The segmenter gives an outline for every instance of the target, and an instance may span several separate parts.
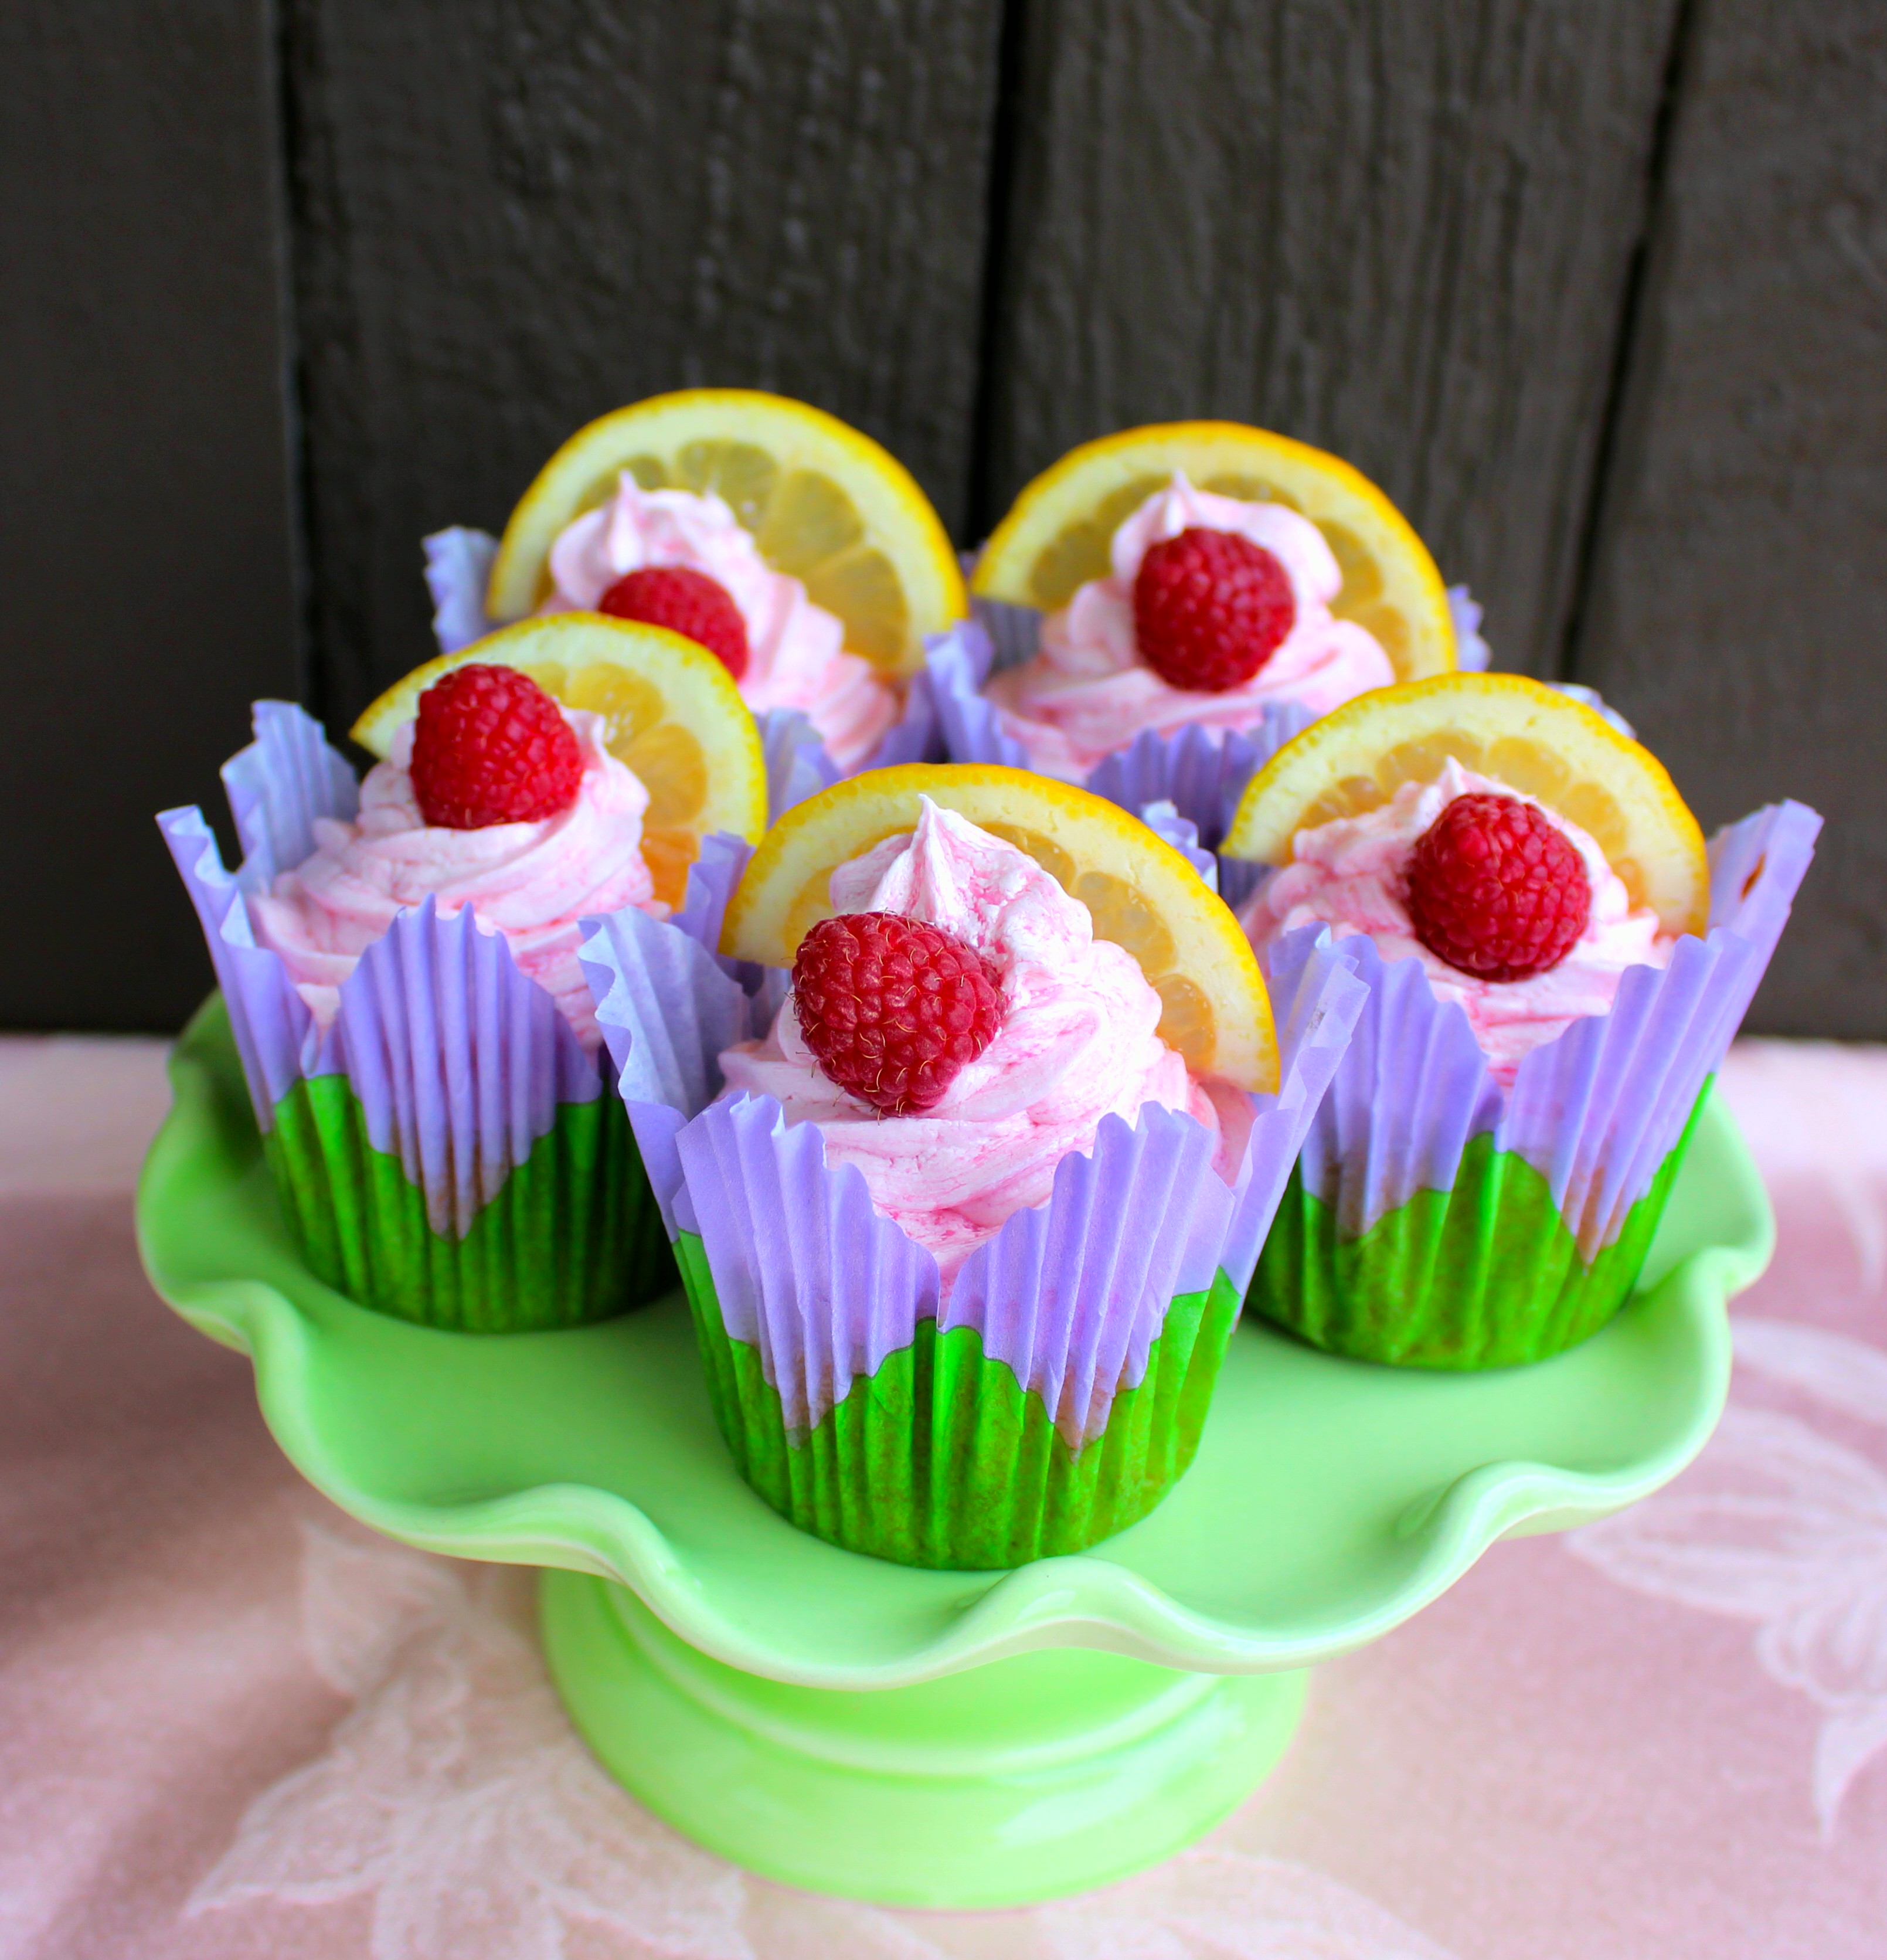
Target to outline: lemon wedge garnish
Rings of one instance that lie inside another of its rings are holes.
[[[805,932],[832,912],[829,890],[832,871],[886,838],[915,829],[923,796],[1026,853],[1090,912],[1096,936],[1121,944],[1133,956],[1163,1004],[1160,1034],[1196,1074],[1217,1075],[1249,1090],[1275,1091],[1278,1065],[1269,1002],[1255,958],[1233,917],[1181,855],[1142,824],[1103,798],[1052,779],[997,765],[912,765],[873,772],[841,782],[792,808],[765,835],[730,901],[724,928],[722,951],[772,966],[788,966]]]
[[[608,750],[632,769],[650,793],[641,845],[659,898],[678,908],[685,898],[687,874],[704,837],[724,830],[756,842],[765,828],[768,805],[765,760],[756,722],[721,661],[695,642],[665,628],[574,611],[526,620],[416,669],[378,698],[353,726],[352,740],[383,759],[399,727],[416,716],[419,695],[451,670],[473,661],[510,667],[528,676],[565,707],[603,714]]]
[[[1541,682],[1517,675],[1456,673],[1370,692],[1340,707],[1283,747],[1249,782],[1221,849],[1228,855],[1280,866],[1290,862],[1297,832],[1383,805],[1403,783],[1434,781],[1447,759],[1532,797],[1593,837],[1637,906],[1652,906],[1667,932],[1701,934],[1707,928],[1710,881],[1701,828],[1657,759],[1594,711]]]
[[[845,646],[889,675],[913,672],[922,664],[922,636],[944,631],[965,614],[967,603],[956,557],[939,517],[908,472],[877,443],[834,417],[801,402],[758,391],[698,388],[654,397],[592,422],[559,447],[512,512],[492,569],[486,605],[492,619],[513,622],[534,612],[551,592],[548,556],[556,537],[578,516],[609,500],[625,469],[644,490],[673,488],[719,495],[749,532],[768,565],[802,581],[810,599],[843,622]]]
[[[1329,542],[1344,578],[1332,613],[1364,626],[1384,648],[1400,680],[1453,670],[1456,663],[1454,633],[1445,587],[1428,551],[1406,520],[1377,486],[1336,457],[1282,436],[1234,422],[1189,422],[1133,428],[1077,447],[1028,485],[989,539],[974,574],[977,595],[1053,611],[1065,605],[1079,585],[1109,574],[1112,534],[1130,514],[1180,470],[1200,489],[1245,501],[1282,504],[1311,518]]]

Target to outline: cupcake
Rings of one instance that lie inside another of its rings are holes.
[[[1448,597],[1422,543],[1378,489],[1335,457],[1266,432],[1232,424],[1188,423],[1135,429],[1077,448],[1026,488],[979,558],[972,584],[987,639],[960,628],[931,661],[947,749],[956,760],[1001,761],[1084,785],[1129,808],[1167,797],[1214,848],[1245,780],[1287,739],[1360,692],[1455,666],[1455,637]]]
[[[438,1327],[502,1332],[572,1325],[622,1311],[674,1284],[673,1255],[610,1079],[580,953],[582,919],[629,908],[654,925],[671,912],[676,860],[692,860],[712,827],[758,835],[765,813],[758,735],[722,668],[698,647],[658,630],[574,614],[494,636],[463,658],[412,676],[376,708],[390,752],[361,783],[300,709],[259,703],[254,743],[224,771],[246,858],[232,879],[199,810],[171,810],[158,819],[203,923],[288,1226],[310,1270],[364,1306]],[[608,666],[653,699],[644,779],[610,752],[601,715],[562,708],[522,669],[543,660]],[[651,825],[652,814],[677,800],[676,772],[698,829]],[[691,780],[709,757],[711,782]]]
[[[1541,1359],[1586,1338],[1633,1292],[1702,1099],[1767,965],[1811,855],[1820,819],[1793,802],[1768,807],[1720,832],[1709,845],[1656,759],[1593,708],[1520,676],[1458,674],[1388,689],[1352,702],[1283,749],[1249,786],[1224,849],[1271,868],[1239,915],[1274,989],[1327,946],[1351,959],[1368,999],[1258,1262],[1249,1303],[1320,1348],[1362,1359],[1436,1368],[1476,1369]]]
[[[694,639],[722,660],[756,718],[803,718],[819,743],[820,771],[800,781],[804,791],[876,761],[917,759],[931,740],[927,692],[912,695],[925,635],[943,632],[966,611],[961,578],[940,521],[908,472],[870,439],[809,406],[748,390],[696,390],[654,398],[591,423],[558,450],[515,510],[501,542],[460,530],[426,541],[438,635],[447,653],[504,622],[568,609],[591,610],[666,627]]]
[[[1360,998],[1341,958],[1313,955],[1284,998],[1282,1077],[1258,966],[1230,917],[1178,854],[1100,799],[1002,768],[916,767],[865,775],[801,804],[771,831],[733,893],[720,940],[725,954],[787,978],[746,991],[698,947],[691,978],[651,971],[667,951],[633,915],[617,914],[589,942],[599,1011],[689,1292],[716,1417],[743,1477],[786,1518],[836,1545],[916,1565],[985,1570],[1084,1548],[1144,1516],[1189,1465],[1258,1246]],[[675,1025],[660,1004],[673,996],[700,1025]]]

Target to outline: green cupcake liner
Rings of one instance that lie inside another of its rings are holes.
[[[1335,1209],[1305,1189],[1296,1167],[1259,1261],[1246,1302],[1257,1312],[1332,1354],[1398,1365],[1465,1371],[1541,1360],[1584,1341],[1618,1311],[1634,1290],[1704,1102],[1701,1094],[1682,1133],[1615,1239],[1588,1263],[1554,1204],[1546,1179],[1519,1153],[1495,1150],[1491,1132],[1468,1143],[1451,1191],[1422,1191],[1353,1239],[1339,1235]]]
[[[842,1548],[910,1565],[972,1571],[1011,1567],[1039,1558],[1079,1551],[1138,1521],[1160,1502],[1192,1462],[1240,1303],[1223,1271],[1209,1290],[1176,1297],[1150,1351],[1144,1378],[1115,1398],[1104,1430],[1077,1450],[1070,1450],[1039,1395],[1025,1388],[1007,1365],[985,1356],[975,1329],[920,1321],[912,1344],[888,1356],[873,1376],[859,1379],[810,1432],[789,1430],[778,1393],[765,1380],[759,1350],[727,1335],[701,1239],[684,1232],[676,1247],[717,1421],[743,1478],[794,1525]]]
[[[678,1281],[674,1258],[620,1098],[612,1093],[558,1106],[556,1119],[476,1216],[463,1239],[436,1233],[428,1222],[424,1192],[409,1180],[399,1157],[376,1149],[369,1141],[364,1109],[342,1074],[301,1079],[275,1106],[263,1144],[290,1230],[308,1266],[322,1281],[366,1307],[432,1327],[481,1332],[538,1331],[585,1324],[619,1314],[671,1290]]]

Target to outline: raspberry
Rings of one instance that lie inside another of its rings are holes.
[[[598,602],[598,610],[618,617],[667,628],[700,644],[721,661],[736,682],[745,676],[750,654],[744,619],[730,594],[714,579],[695,569],[673,565],[643,568],[625,574],[606,589]]]
[[[455,668],[420,696],[410,762],[411,778],[421,814],[428,825],[468,831],[505,822],[541,821],[569,808],[577,796],[583,772],[582,756],[574,735],[555,700],[529,677],[507,667],[475,663]]]
[[[1524,979],[1558,966],[1586,928],[1590,909],[1590,883],[1578,851],[1539,808],[1513,797],[1480,792],[1455,798],[1415,844],[1407,870],[1406,900],[1417,938],[1448,965],[1497,983]]]
[[[829,1080],[887,1115],[922,1112],[936,1104],[960,1070],[985,1050],[1001,1026],[1004,1008],[994,976],[978,951],[934,925],[894,913],[870,912],[833,917],[816,925],[801,941],[793,967],[793,991],[800,1027],[822,1071]]]
[[[1134,583],[1134,606],[1138,649],[1145,662],[1176,689],[1213,694],[1239,686],[1257,673],[1291,631],[1297,616],[1294,597],[1286,570],[1272,553],[1239,535],[1195,526],[1149,547]]]

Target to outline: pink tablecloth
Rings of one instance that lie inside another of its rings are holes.
[[[138,1157],[164,1104],[154,1043],[0,1042],[0,1954],[56,1960],[97,1955],[727,1960],[1878,1960],[1887,1943],[1887,1052],[1768,1042],[1740,1050],[1726,1087],[1768,1175],[1781,1223],[1775,1268],[1739,1305],[1739,1360],[1729,1414],[1700,1463],[1663,1495],[1583,1533],[1498,1546],[1445,1599],[1378,1646],[1316,1675],[1305,1727],[1270,1784],[1202,1847],[1143,1879],[1049,1909],[988,1915],[896,1914],[815,1901],[746,1877],[682,1842],[605,1780],[569,1732],[530,1641],[523,1576],[451,1564],[375,1540],[297,1481],[257,1417],[247,1363],[191,1333],[152,1297],[136,1265],[128,1198]]]

